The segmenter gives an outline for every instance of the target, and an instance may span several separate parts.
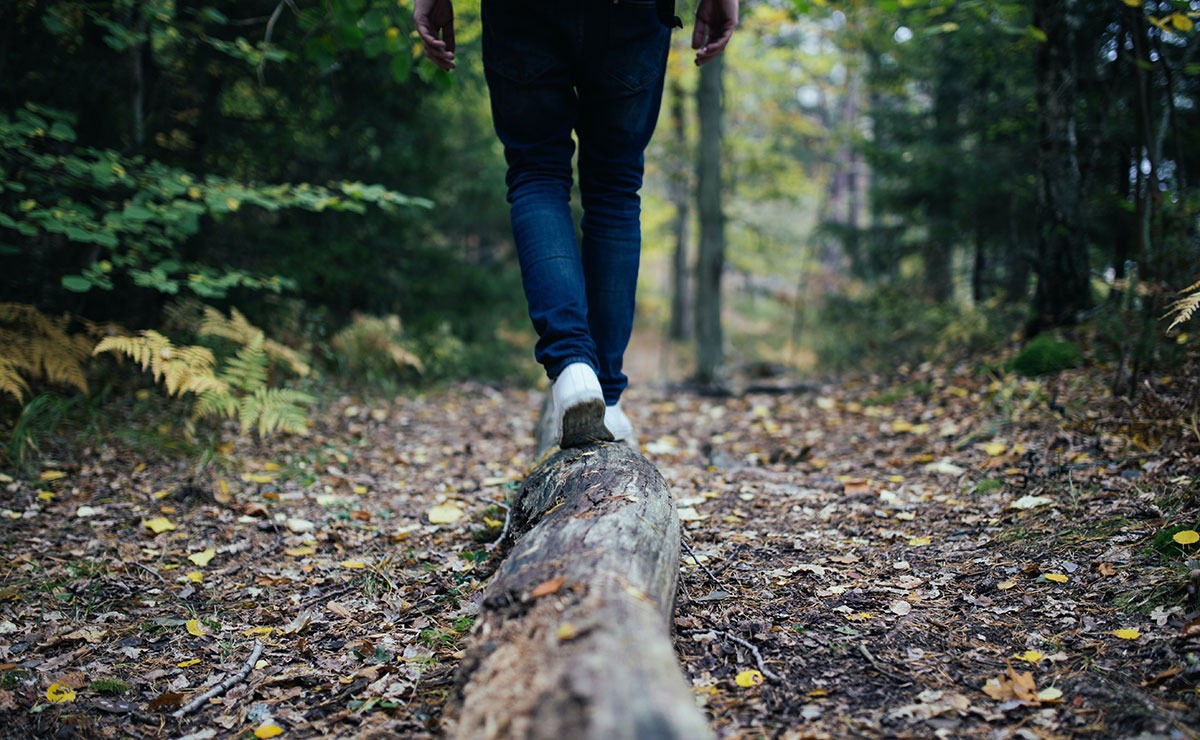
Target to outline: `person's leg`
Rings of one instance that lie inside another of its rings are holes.
[[[670,31],[659,21],[654,3],[624,0],[620,3],[597,3],[588,7],[584,62],[577,82],[580,106],[576,127],[580,143],[579,172],[584,212],[582,254],[587,297],[589,330],[597,352],[597,369],[607,405],[616,405],[628,381],[622,370],[623,356],[631,334],[641,244],[640,199],[645,148],[655,127],[661,102]]]
[[[584,276],[569,203],[574,145],[570,135],[578,116],[578,101],[573,85],[570,60],[570,3],[532,3],[519,0],[485,0],[482,5],[484,67],[490,95],[495,129],[505,149],[510,218],[530,316],[539,337],[534,354],[552,380],[568,365],[578,361],[597,368],[596,350],[587,323],[588,312]]]

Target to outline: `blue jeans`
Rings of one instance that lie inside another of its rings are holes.
[[[496,131],[505,149],[511,221],[530,317],[539,336],[534,355],[553,380],[569,363],[585,362],[596,370],[608,404],[616,403],[627,384],[621,361],[631,333],[641,244],[639,191],[643,174],[643,153],[655,127],[661,102],[670,31],[659,21],[654,0],[482,0],[483,58]],[[583,209],[581,250],[569,205],[572,181],[573,130],[579,141],[579,178]]]

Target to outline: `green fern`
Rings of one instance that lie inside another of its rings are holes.
[[[248,343],[238,349],[235,355],[226,361],[221,373],[222,380],[231,386],[246,392],[254,392],[266,386],[268,377],[268,356],[264,349],[264,337],[260,330]]]
[[[203,306],[203,316],[197,329],[201,335],[222,337],[244,346],[254,341],[256,337],[262,337],[261,346],[271,360],[283,360],[297,376],[306,377],[311,373],[311,368],[303,359],[299,352],[280,343],[266,338],[262,330],[253,325],[235,308],[231,308],[229,319],[219,311],[209,306]]]
[[[1175,317],[1167,330],[1169,332],[1178,325],[1189,320],[1200,307],[1200,281],[1199,281],[1180,292],[1184,296],[1169,306],[1166,316],[1174,315]]]

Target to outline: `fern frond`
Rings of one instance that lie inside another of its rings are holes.
[[[193,409],[192,419],[196,420],[203,417],[221,417],[236,418],[239,407],[238,400],[227,387],[211,388],[199,392],[196,403]]]
[[[47,317],[31,305],[14,303],[0,303],[0,355],[6,362],[6,381],[2,390],[20,397],[20,386],[29,387],[24,379],[14,385],[10,375],[20,373],[31,379],[44,379],[52,383],[70,385],[86,393],[87,385],[84,364],[90,356],[93,342],[84,334],[69,334],[70,318],[67,314],[60,317]]]
[[[244,346],[254,341],[256,336],[263,335],[263,349],[271,359],[284,360],[293,372],[302,377],[307,377],[311,372],[311,368],[304,360],[301,353],[276,341],[266,338],[264,332],[252,324],[235,308],[230,308],[230,318],[226,318],[220,311],[208,306],[203,306],[203,315],[198,332],[203,335],[223,337]]]
[[[175,347],[168,338],[152,330],[143,330],[139,336],[125,337],[107,337],[99,342],[93,350],[94,354],[111,351],[129,356],[144,370],[149,370],[154,380],[163,382],[169,396],[178,396],[190,392],[198,394],[208,391],[227,390],[227,382],[214,374],[215,358],[208,348],[197,346]]]
[[[254,392],[266,386],[268,371],[268,357],[263,349],[264,337],[260,331],[249,343],[240,348],[234,356],[225,361],[220,376],[227,383],[246,392]]]
[[[21,376],[16,365],[10,362],[5,358],[0,357],[0,391],[11,395],[19,402],[23,402],[25,394],[31,391],[28,384]]]
[[[315,399],[310,395],[290,389],[273,389],[261,388],[242,399],[239,411],[239,420],[244,432],[257,422],[257,430],[260,437],[278,431],[293,433],[304,433],[307,429],[307,413],[302,406],[313,403]]]
[[[1185,296],[1169,305],[1166,316],[1176,315],[1167,330],[1169,332],[1178,325],[1189,320],[1200,307],[1200,281],[1199,281],[1180,292]]]

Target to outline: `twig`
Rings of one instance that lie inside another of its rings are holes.
[[[285,5],[286,0],[281,0],[270,16],[266,26],[263,44],[263,58],[261,59],[256,71],[260,85],[265,85],[264,72],[267,52],[270,45],[274,27]]]
[[[709,578],[718,586],[723,585],[714,573],[698,559],[688,543],[686,537],[681,537],[681,544],[696,565],[700,567]]]
[[[201,706],[211,698],[219,696],[246,678],[260,658],[264,649],[263,642],[256,641],[250,657],[238,672],[228,677],[223,681],[194,699],[173,713],[172,716],[177,719],[181,718],[187,714]]]
[[[771,671],[766,667],[761,654],[757,647],[751,643],[725,630],[711,629],[690,629],[681,631],[685,634],[694,634],[711,632],[722,635],[726,638],[743,646],[751,652],[755,659],[759,671],[767,679],[778,682],[782,682],[780,676]]]
[[[353,590],[356,584],[352,583],[350,584],[326,593],[322,593],[300,604],[300,608],[306,608],[324,600],[335,598]]]
[[[126,561],[131,563],[134,565],[141,568],[147,572],[154,576],[164,583],[167,583],[166,579],[161,576],[160,574],[146,566],[136,561]]]
[[[870,652],[865,644],[859,643],[859,652],[866,658],[877,672],[894,679],[906,683],[912,683],[912,679],[884,668]]]
[[[500,546],[504,541],[507,535],[509,529],[511,517],[511,506],[498,502],[494,502],[506,510],[506,515],[502,529],[498,538],[484,548],[486,551],[491,552]]]

